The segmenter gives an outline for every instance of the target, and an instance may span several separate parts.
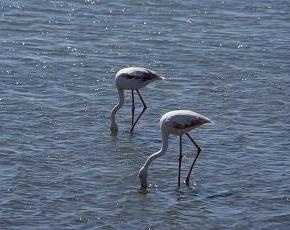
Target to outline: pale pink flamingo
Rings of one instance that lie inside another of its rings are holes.
[[[193,162],[188,174],[186,178],[186,185],[189,185],[189,181],[191,172],[196,161],[201,151],[201,149],[188,133],[191,130],[206,123],[212,123],[210,119],[200,114],[196,113],[192,111],[184,110],[175,110],[177,111],[172,111],[165,114],[161,117],[160,122],[161,131],[162,139],[162,146],[160,150],[149,157],[139,172],[139,176],[142,190],[147,188],[147,174],[149,165],[157,158],[162,156],[167,151],[168,143],[168,139],[170,134],[176,135],[180,137],[180,149],[179,162],[178,185],[178,189],[180,186],[180,174],[181,170],[182,150],[182,135],[186,134],[187,136],[197,149],[197,154]]]
[[[129,132],[132,132],[136,124],[140,118],[147,108],[147,106],[144,101],[139,91],[139,90],[155,80],[165,79],[153,71],[145,68],[137,67],[128,67],[118,71],[115,77],[115,82],[119,97],[119,101],[117,105],[112,109],[111,114],[111,124],[110,128],[113,133],[115,133],[119,130],[115,119],[115,115],[117,111],[121,108],[124,103],[124,90],[131,90],[132,96],[132,126]],[[135,103],[134,100],[134,90],[136,91],[143,105],[143,109],[141,113],[135,121],[134,120]]]

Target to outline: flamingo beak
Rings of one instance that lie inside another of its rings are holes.
[[[147,189],[148,185],[147,184],[147,180],[146,179],[144,180],[140,180],[141,184],[141,189]]]
[[[147,189],[148,186],[147,181],[147,175],[146,175],[139,173],[139,177],[141,186],[141,189]]]
[[[118,128],[111,127],[110,129],[112,134],[115,135],[113,134],[117,134],[118,130]]]

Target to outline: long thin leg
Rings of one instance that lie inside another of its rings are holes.
[[[134,90],[132,90],[132,120],[131,124],[132,122],[132,126],[133,128],[134,120],[134,114],[135,108],[134,95]]]
[[[141,117],[144,112],[146,111],[147,107],[147,106],[142,97],[139,91],[140,90],[136,90],[138,95],[141,100],[143,105],[143,109],[141,113],[136,120],[134,124],[133,124],[131,129],[130,132],[133,132],[133,130],[138,121]]]
[[[201,149],[197,144],[191,137],[187,132],[186,134],[193,144],[196,146],[197,150],[197,154],[195,158],[188,174],[186,178],[186,185],[189,185],[189,181],[192,170],[195,163],[201,151]]]
[[[178,190],[180,187],[180,179],[181,169],[182,155],[182,134],[180,137],[180,150],[179,161],[179,165],[178,180]]]

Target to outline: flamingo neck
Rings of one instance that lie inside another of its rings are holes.
[[[118,110],[123,106],[124,102],[124,90],[118,90],[119,100],[118,104],[112,109],[111,114],[111,126],[110,128],[112,132],[116,132],[118,131],[118,127],[115,119],[115,116]]]
[[[167,150],[168,146],[168,140],[169,134],[167,133],[163,133],[162,136],[162,145],[161,149],[157,152],[151,155],[146,161],[142,168],[141,168],[139,172],[139,176],[141,184],[141,188],[146,189],[147,187],[147,175],[148,169],[150,165],[155,159],[164,155]]]

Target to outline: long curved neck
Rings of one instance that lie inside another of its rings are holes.
[[[111,130],[113,130],[117,131],[118,127],[117,129],[116,119],[115,121],[115,116],[118,110],[123,106],[124,102],[124,90],[118,90],[119,100],[118,104],[112,109],[111,114]]]
[[[157,158],[162,156],[167,150],[168,146],[168,140],[169,134],[164,132],[162,134],[162,145],[161,149],[157,152],[153,154],[150,156],[149,157],[146,161],[143,167],[144,171],[145,169],[145,171],[147,175],[148,168],[153,161]]]

